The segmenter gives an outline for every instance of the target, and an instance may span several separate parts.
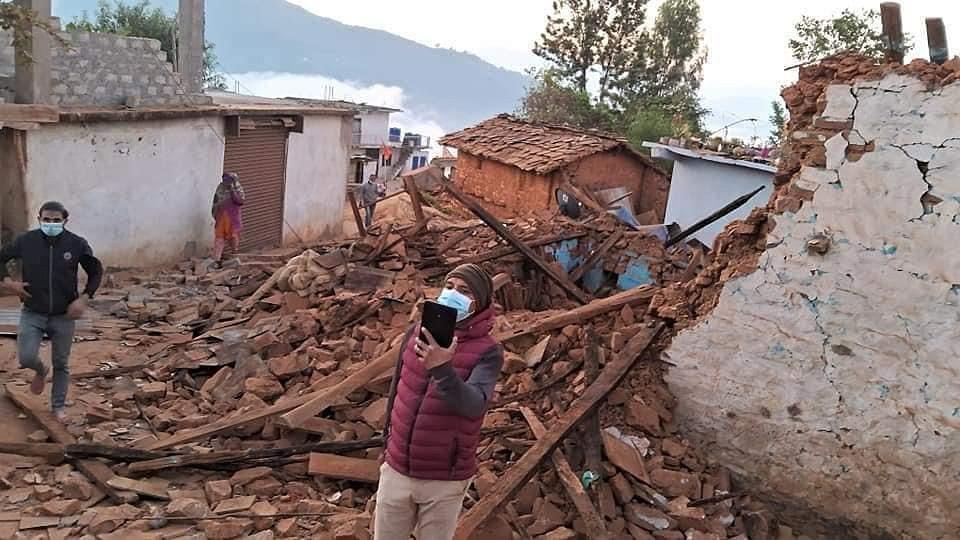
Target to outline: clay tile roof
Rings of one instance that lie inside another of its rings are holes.
[[[615,149],[622,149],[630,153],[650,167],[657,167],[650,158],[634,150],[625,139],[592,130],[583,130],[571,127],[536,123],[519,119],[507,114],[502,114],[472,127],[447,135],[440,140],[441,145],[452,147],[480,157],[496,161],[541,175],[547,174],[591,155]]]

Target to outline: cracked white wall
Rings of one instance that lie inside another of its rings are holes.
[[[827,142],[828,169],[804,169],[795,184],[816,193],[797,214],[779,214],[756,273],[726,283],[717,308],[704,321],[677,336],[667,354],[675,365],[667,379],[679,400],[679,416],[688,434],[710,445],[713,455],[756,483],[821,513],[872,525],[914,538],[960,538],[960,338],[960,83],[928,92],[922,82],[892,74],[882,80],[829,88],[825,119],[855,121],[849,143],[873,142],[876,150],[851,163],[844,156],[848,141],[840,134]],[[821,232],[833,237],[832,249],[824,256],[806,253],[807,240]]]

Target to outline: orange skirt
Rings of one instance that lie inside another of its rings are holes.
[[[215,228],[215,239],[225,239],[223,240],[231,239],[239,235],[239,231],[235,230],[234,226],[227,212],[222,212],[216,221]]]

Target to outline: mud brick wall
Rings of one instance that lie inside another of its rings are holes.
[[[663,172],[648,166],[620,151],[598,153],[583,159],[549,175],[539,175],[488,159],[483,159],[461,150],[458,157],[455,181],[466,192],[488,202],[521,215],[534,211],[556,208],[555,190],[566,180],[598,190],[622,186],[634,194],[631,198],[637,215],[652,210],[663,221],[669,192],[669,180]]]
[[[54,43],[52,51],[51,84],[51,103],[66,106],[106,106],[139,105],[145,106],[178,105],[186,102],[179,81],[179,76],[168,61],[166,53],[160,50],[160,41],[150,39],[82,32],[60,32],[60,36],[70,46]],[[9,79],[11,87],[14,74],[14,52],[9,31],[0,33],[0,74],[0,92],[6,87],[5,80]]]

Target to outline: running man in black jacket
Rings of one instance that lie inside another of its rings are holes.
[[[59,202],[47,202],[41,207],[38,218],[41,228],[22,234],[11,243],[0,248],[0,294],[15,294],[20,297],[23,305],[18,333],[17,347],[20,366],[36,373],[30,389],[35,394],[42,394],[48,370],[39,357],[41,341],[46,333],[52,345],[53,386],[51,394],[51,404],[54,415],[62,422],[66,419],[64,410],[69,382],[68,362],[74,335],[75,323],[85,312],[87,299],[92,299],[101,282],[104,270],[86,240],[64,229],[69,216],[68,211]],[[11,281],[7,276],[6,265],[12,259],[20,259],[22,269],[22,282]],[[82,296],[78,293],[78,266],[83,268],[87,275],[87,283]]]

